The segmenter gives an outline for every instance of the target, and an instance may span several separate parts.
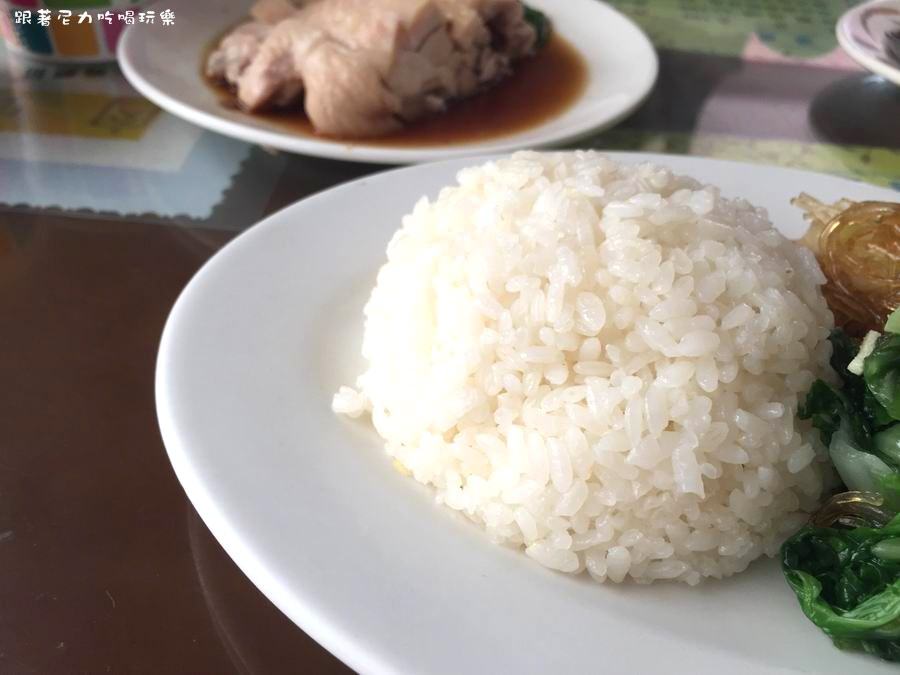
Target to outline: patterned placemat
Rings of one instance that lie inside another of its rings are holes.
[[[208,218],[248,156],[252,145],[210,133],[163,112],[134,91],[114,66],[49,64],[26,60],[6,53],[0,44],[0,205],[73,210],[89,210],[125,215],[150,213],[160,217],[202,219]]]
[[[900,189],[900,89],[864,71],[838,46],[834,27],[842,14],[857,3],[843,0],[609,0],[643,27],[659,50],[661,65],[660,81],[647,103],[620,127],[586,141],[594,147],[689,154],[781,165],[826,172]]]
[[[630,16],[643,27],[658,48],[685,50],[719,55],[764,59],[768,52],[773,59],[802,59],[814,64],[841,63],[850,67],[850,61],[838,48],[834,33],[837,20],[847,9],[858,3],[847,0],[611,0],[611,4]]]

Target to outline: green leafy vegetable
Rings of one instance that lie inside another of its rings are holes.
[[[900,538],[895,538],[891,539],[885,539],[872,546],[872,553],[877,557],[889,561],[900,562]]]
[[[893,469],[875,454],[866,451],[856,444],[845,427],[841,427],[833,436],[829,448],[830,457],[846,486],[851,490],[865,492],[881,493],[880,487],[885,478],[893,473]]]
[[[829,340],[833,346],[833,351],[830,361],[831,366],[841,377],[846,379],[847,367],[856,355],[859,349],[859,341],[846,334],[842,329],[835,329],[830,333]]]
[[[874,430],[882,429],[893,424],[896,420],[877,399],[870,389],[866,388],[864,401],[868,411],[868,418]]]
[[[804,403],[800,407],[798,416],[802,419],[811,419],[814,427],[820,431],[823,443],[830,445],[832,436],[843,423],[847,425],[857,443],[867,446],[873,429],[877,424],[878,404],[867,388],[863,378],[848,371],[847,366],[853,359],[859,348],[859,342],[848,336],[842,330],[836,330],[829,336],[834,350],[831,359],[831,366],[843,381],[840,390],[834,388],[823,380],[817,380],[812,386]]]
[[[892,463],[896,466],[900,467],[900,424],[896,424],[891,427],[875,435],[873,439],[874,447],[878,454]]]
[[[849,406],[848,413],[860,416],[854,428],[859,440],[863,441],[871,434],[872,430],[890,423],[894,420],[886,411],[882,403],[876,398],[863,377],[851,373],[847,368],[859,349],[859,342],[848,336],[838,328],[830,336],[834,351],[831,360],[832,367],[843,381],[841,391]]]
[[[859,343],[837,329],[830,337],[833,347],[831,365],[842,381],[839,388],[818,379],[812,386],[798,413],[816,428],[841,479],[851,491],[831,498],[823,508],[826,517],[817,514],[813,520],[818,525],[836,525],[831,527],[807,526],[782,546],[782,565],[787,581],[793,589],[806,616],[830,636],[837,647],[871,653],[887,660],[900,661],[900,514],[884,524],[887,515],[900,513],[900,328],[900,313],[895,312],[889,319],[885,335],[868,338],[861,353]],[[856,358],[853,373],[847,366]]]
[[[900,660],[900,517],[896,517],[882,528],[861,527],[849,530],[806,527],[787,541],[782,548],[782,565],[786,579],[796,594],[806,616],[824,631],[841,648],[865,651],[890,660]]]
[[[882,336],[876,344],[875,351],[864,361],[864,376],[855,375],[847,370],[847,366],[854,359],[860,343],[838,329],[832,332],[830,340],[833,346],[832,367],[842,380],[842,385],[839,390],[822,380],[817,380],[812,386],[799,410],[800,419],[811,419],[814,427],[819,430],[823,443],[829,446],[832,436],[843,423],[847,424],[855,441],[864,448],[870,445],[873,434],[893,424],[899,417],[894,417],[883,402],[893,395],[893,405],[900,407],[900,336]],[[880,354],[877,370],[871,364],[876,353]],[[865,374],[866,367],[872,370],[871,381],[875,383],[874,388]]]
[[[546,15],[538,10],[527,5],[523,5],[524,11],[524,19],[536,30],[537,36],[537,41],[536,46],[539,49],[546,45],[550,38],[552,33],[552,23]]]
[[[801,419],[811,419],[813,427],[819,430],[822,441],[826,445],[830,445],[833,434],[840,428],[842,420],[849,417],[848,406],[843,396],[823,380],[818,380],[812,385],[804,403],[800,405],[799,415]]]
[[[885,332],[896,334],[900,334],[900,308],[898,308],[889,316],[885,326]]]
[[[856,444],[844,425],[833,435],[829,448],[829,455],[837,471],[847,488],[853,491],[875,493],[882,497],[885,505],[895,513],[900,511],[900,474],[896,473],[896,468],[886,462],[879,456],[872,452],[868,452]]]
[[[872,353],[865,359],[863,368],[864,378],[867,388],[893,421],[900,421],[900,334],[888,333],[879,338]]]

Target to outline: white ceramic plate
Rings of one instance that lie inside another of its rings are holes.
[[[229,136],[291,152],[354,161],[403,164],[558,144],[615,124],[633,110],[649,94],[657,75],[657,57],[649,40],[634,23],[604,3],[593,0],[529,0],[531,5],[548,13],[556,30],[576,47],[589,65],[589,82],[579,101],[559,116],[526,131],[481,142],[413,147],[398,147],[329,141],[292,133],[279,126],[240,111],[224,109],[201,76],[201,58],[207,45],[227,28],[246,18],[250,0],[166,0],[163,4],[176,12],[176,25],[163,28],[136,25],[127,29],[121,40],[118,56],[123,73],[138,91],[164,109],[195,124]]]
[[[361,369],[362,308],[393,232],[418,198],[454,181],[456,171],[474,160],[457,160],[374,175],[306,199],[268,218],[225,247],[193,279],[175,305],[162,338],[157,371],[157,405],[162,434],[176,473],[204,521],[249,578],[290,618],[350,666],[364,673],[471,673],[626,672],[768,673],[794,669],[812,673],[895,672],[872,658],[839,652],[802,614],[775,561],[758,562],[740,576],[691,588],[681,585],[605,585],[550,572],[518,552],[494,546],[474,526],[434,505],[428,490],[395,472],[377,437],[365,424],[336,417],[330,410],[331,396],[340,384],[352,381]],[[814,173],[685,157],[621,154],[623,161],[656,161],[722,186],[726,196],[743,196],[769,209],[775,223],[788,235],[797,236],[804,230],[800,213],[787,202],[802,190],[823,199],[898,199],[897,192]]]
[[[886,47],[886,34],[892,31],[900,31],[900,0],[877,0],[864,3],[846,12],[838,22],[836,31],[839,42],[852,58],[865,68],[895,83],[900,85],[900,61],[889,53]],[[896,49],[900,55],[900,45]]]

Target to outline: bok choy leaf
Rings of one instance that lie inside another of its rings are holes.
[[[885,334],[877,337],[872,348],[872,336],[865,345],[870,348],[860,353],[858,343],[838,329],[830,337],[833,346],[832,367],[843,382],[837,388],[820,379],[813,384],[799,412],[801,418],[809,419],[819,434],[842,481],[851,492],[835,496],[826,503],[827,518],[816,516],[813,523],[834,525],[829,527],[806,526],[782,546],[782,568],[806,616],[824,631],[839,648],[864,651],[891,661],[900,661],[900,514],[900,446],[900,332],[900,312],[894,312],[888,320]],[[852,373],[847,368],[856,357]]]

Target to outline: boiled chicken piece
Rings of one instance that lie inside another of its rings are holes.
[[[206,64],[206,73],[208,77],[219,79],[229,82],[236,82],[248,65],[258,53],[263,41],[271,30],[272,26],[256,21],[252,21],[239,26],[221,40],[217,48],[209,57]]]
[[[426,114],[444,109],[450,101],[477,93],[510,73],[514,62],[532,53],[537,39],[533,27],[525,21],[523,8],[519,0],[310,0],[293,10],[286,0],[262,0],[253,13],[258,20],[237,28],[210,57],[207,71],[235,86],[239,103],[250,111],[295,104],[302,97],[306,112],[318,132],[335,136],[356,137],[382,135]]]
[[[253,5],[250,11],[251,16],[257,21],[266,24],[273,25],[289,17],[299,9],[299,4],[291,2],[290,0],[260,0]]]

